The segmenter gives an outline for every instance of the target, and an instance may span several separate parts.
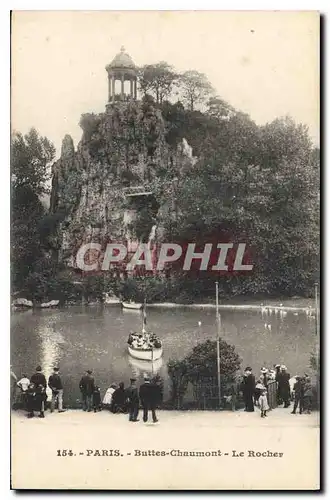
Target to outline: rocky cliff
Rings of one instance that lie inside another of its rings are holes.
[[[110,241],[125,242],[133,240],[148,241],[150,234],[159,238],[162,217],[170,215],[171,207],[170,184],[177,176],[194,163],[188,144],[184,140],[178,147],[170,146],[165,141],[166,127],[161,112],[150,102],[131,101],[108,104],[104,113],[98,115],[90,114],[82,115],[80,123],[84,134],[75,152],[72,138],[67,135],[63,141],[60,159],[53,165],[53,178],[50,211],[60,219],[55,243],[59,261],[75,268],[74,255],[81,244],[90,241],[104,243]]]

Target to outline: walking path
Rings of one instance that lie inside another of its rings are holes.
[[[14,488],[75,489],[275,489],[314,489],[318,487],[319,464],[319,414],[303,415],[290,415],[291,409],[280,408],[270,412],[266,418],[261,419],[259,412],[198,412],[158,411],[159,423],[129,423],[127,415],[114,415],[105,410],[97,414],[73,410],[60,414],[46,412],[46,419],[27,419],[24,412],[12,412],[12,480]],[[184,455],[193,451],[197,456]]]

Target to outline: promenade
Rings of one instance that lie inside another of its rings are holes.
[[[171,489],[318,489],[319,461],[319,414],[303,415],[290,415],[291,409],[280,408],[270,412],[268,417],[261,419],[259,412],[196,412],[158,411],[159,423],[143,423],[141,411],[138,423],[129,423],[127,415],[112,415],[107,411],[86,413],[78,410],[69,410],[62,414],[46,412],[46,419],[27,419],[24,412],[12,412],[12,488],[75,489]]]

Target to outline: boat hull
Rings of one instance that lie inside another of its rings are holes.
[[[137,349],[132,347],[128,345],[128,351],[129,353],[133,358],[145,361],[155,361],[161,358],[163,353],[163,348],[156,348],[152,350],[141,349]]]
[[[136,303],[128,303],[122,302],[122,304],[123,308],[127,309],[140,310],[142,308],[142,304]]]

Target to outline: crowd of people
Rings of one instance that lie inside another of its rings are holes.
[[[254,412],[256,407],[260,409],[261,417],[266,417],[269,409],[283,405],[287,409],[293,401],[293,409],[292,414],[296,414],[298,408],[300,413],[311,413],[313,392],[309,375],[291,377],[285,365],[276,364],[273,369],[261,368],[259,376],[256,378],[250,366],[245,368],[243,379],[239,381],[238,386],[232,386],[231,396],[232,410],[236,408],[236,397],[238,392],[242,392],[246,412]],[[106,391],[102,401],[100,387],[96,384],[92,370],[87,370],[80,380],[79,385],[83,411],[96,412],[107,409],[113,413],[127,413],[131,422],[137,422],[140,406],[143,410],[143,421],[147,422],[149,410],[151,413],[153,422],[157,422],[156,409],[160,407],[163,400],[163,382],[159,375],[152,378],[145,376],[143,384],[138,388],[136,378],[130,378],[130,384],[126,389],[123,381],[118,384],[112,383]],[[26,409],[28,418],[34,417],[34,412],[38,412],[40,418],[44,418],[47,400],[47,384],[51,392],[50,411],[54,412],[56,405],[59,413],[64,412],[63,405],[63,386],[58,366],[54,368],[47,381],[41,367],[37,365],[35,373],[29,378],[24,373],[19,381],[15,374],[11,371],[12,385],[12,398],[18,386],[20,392],[19,397],[22,408]]]
[[[132,346],[133,348],[138,349],[144,349],[159,348],[161,347],[161,343],[158,337],[154,333],[150,332],[146,332],[143,334],[139,334],[135,332],[130,332],[130,334],[128,340],[128,344]]]
[[[275,389],[273,393],[276,399],[276,403],[274,407],[284,405],[284,408],[288,408],[293,400],[294,404],[292,414],[296,414],[297,409],[299,405],[299,413],[311,413],[313,395],[311,381],[309,375],[291,377],[285,365],[276,364],[273,369],[262,368],[258,379],[253,375],[251,367],[246,367],[243,377],[242,385],[242,389],[245,407],[245,411],[249,412],[253,412],[256,406],[260,409],[261,417],[267,417],[267,412],[270,408],[269,402],[270,392],[270,388]]]
[[[38,412],[40,418],[44,418],[47,398],[47,384],[51,391],[52,395],[50,406],[50,411],[53,412],[57,403],[59,413],[66,412],[63,408],[63,387],[58,367],[54,367],[52,375],[50,375],[47,382],[45,375],[42,372],[41,366],[37,366],[34,374],[29,379],[26,374],[23,374],[21,379],[17,381],[16,375],[11,371],[11,377],[14,383],[12,386],[12,399],[14,399],[16,392],[16,385],[20,391],[19,397],[22,407],[27,410],[27,417],[30,418],[34,417],[34,412]]]
[[[143,384],[138,388],[136,378],[130,378],[130,384],[126,389],[123,382],[112,384],[107,390],[102,401],[100,388],[95,382],[92,370],[87,370],[80,380],[79,385],[83,411],[92,412],[97,412],[107,408],[113,413],[127,413],[131,422],[137,422],[140,406],[143,410],[143,421],[147,423],[150,410],[153,422],[157,422],[156,410],[161,405],[163,398],[163,382],[159,375],[151,378],[145,375]],[[55,367],[47,382],[46,378],[42,371],[41,366],[37,366],[36,371],[29,379],[25,373],[19,381],[11,371],[12,389],[18,387],[20,391],[19,397],[21,406],[26,410],[28,419],[34,417],[34,412],[38,412],[40,418],[44,418],[47,400],[47,384],[51,392],[50,412],[54,412],[56,405],[59,413],[64,412],[63,405],[63,386],[58,367]],[[15,394],[12,390],[12,401]]]

